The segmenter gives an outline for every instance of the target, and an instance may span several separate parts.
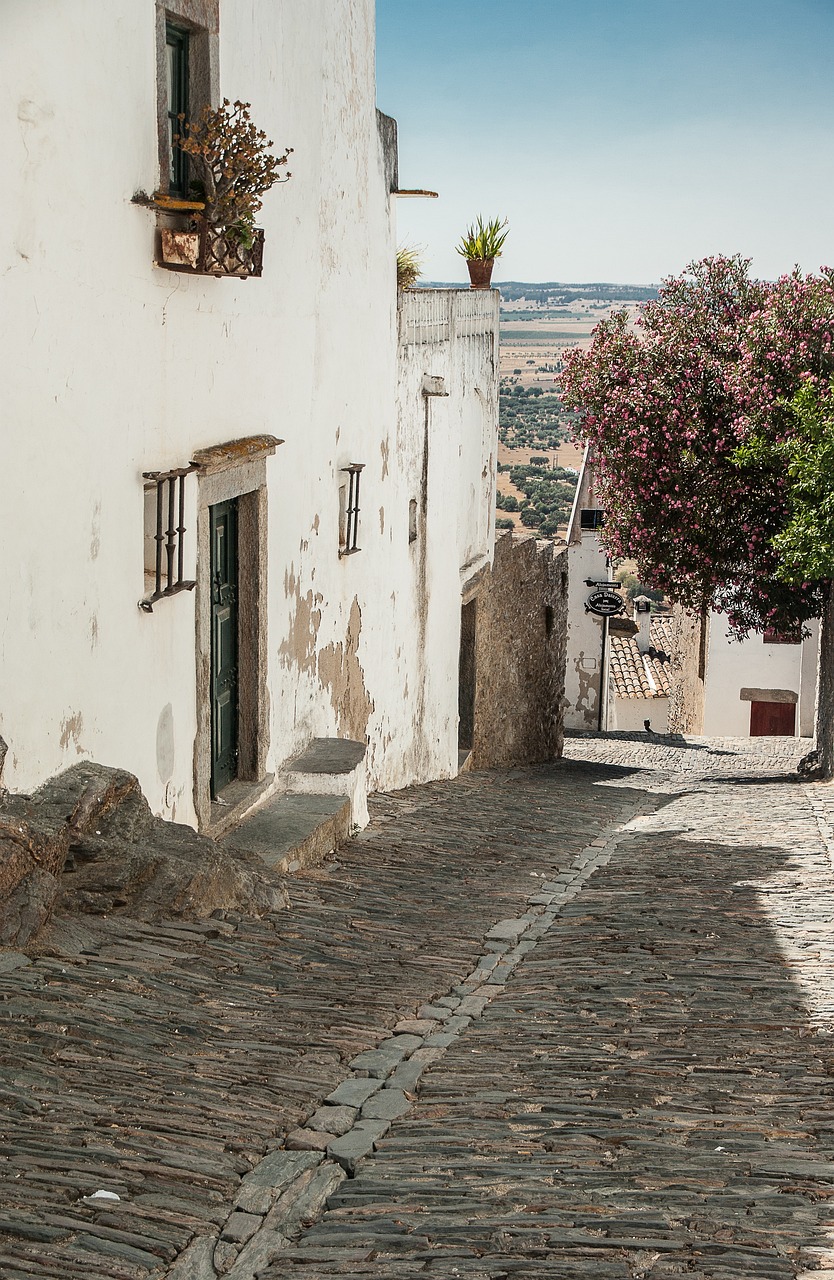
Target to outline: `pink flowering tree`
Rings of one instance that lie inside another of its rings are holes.
[[[778,540],[791,516],[792,478],[777,454],[764,448],[747,456],[740,452],[752,439],[778,443],[797,431],[797,416],[789,403],[803,384],[828,387],[834,350],[834,272],[807,277],[796,271],[771,284],[751,279],[748,259],[713,257],[692,264],[682,276],[664,281],[656,301],[646,304],[634,326],[625,312],[615,313],[595,329],[591,349],[567,354],[562,393],[565,404],[579,413],[579,434],[592,445],[598,492],[607,517],[603,536],[610,554],[636,559],[641,581],[665,591],[674,601],[703,612],[713,607],[726,612],[730,626],[738,637],[769,627],[790,632],[821,612],[828,587],[817,576],[784,575]]]

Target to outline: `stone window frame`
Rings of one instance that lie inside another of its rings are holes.
[[[156,0],[156,69],[157,91],[157,128],[159,159],[159,191],[168,195],[170,183],[170,152],[167,89],[167,29],[169,25],[186,32],[189,38],[188,77],[188,97],[190,114],[194,116],[206,105],[219,101],[219,0]]]
[[[236,441],[195,452],[194,461],[198,463],[196,613],[196,728],[194,758],[194,801],[199,829],[220,836],[273,780],[267,771],[269,744],[268,647],[268,494],[266,460],[283,441],[267,435]],[[211,798],[212,725],[211,720],[211,547],[210,506],[238,499],[239,621],[239,748],[238,773],[232,800],[221,808]]]

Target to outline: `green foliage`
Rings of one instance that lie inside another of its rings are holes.
[[[249,103],[225,99],[218,108],[205,107],[196,120],[186,121],[184,115],[179,116],[184,132],[174,136],[173,142],[189,156],[197,178],[197,188],[206,205],[205,217],[212,225],[232,227],[241,242],[251,247],[255,216],[262,206],[263,195],[275,184],[290,179],[291,173],[280,176],[280,169],[287,164],[292,148],[288,148],[281,156],[272,155],[269,150],[274,144],[263,131],[256,128],[249,114]]]
[[[508,510],[519,510],[522,523],[527,527],[539,529],[543,536],[554,536],[559,528],[566,524],[571,510],[577,478],[574,473],[563,468],[548,470],[536,465],[513,466],[510,471],[511,483],[525,495],[520,505],[513,495],[499,495],[498,503]]]
[[[422,247],[416,246],[403,245],[398,247],[396,257],[397,287],[401,289],[414,287],[422,272],[422,260],[421,255]]]
[[[787,474],[789,481],[787,518],[783,529],[772,538],[772,546],[781,559],[777,575],[785,582],[796,584],[834,579],[834,383],[823,390],[806,380],[789,403],[794,427],[790,435],[773,440],[759,433],[735,451],[734,460],[742,468],[760,472],[763,482],[774,473]]]
[[[505,386],[501,390],[499,405],[499,437],[502,442],[512,447],[553,448],[571,433],[574,415],[565,409],[558,395],[535,388],[526,389],[519,386]]]
[[[499,492],[496,496],[496,504],[499,509],[510,511],[519,511],[519,502],[514,494],[504,494]]]
[[[647,586],[639,581],[637,575],[625,569],[619,569],[614,575],[616,580],[621,583],[626,592],[627,597],[632,600],[641,595],[645,596],[654,602],[660,603],[664,599],[664,595],[662,591]]]
[[[528,505],[521,508],[520,518],[522,523],[527,527],[536,528],[543,524],[545,518],[544,513],[532,505]]]
[[[456,246],[456,251],[467,260],[490,260],[501,256],[504,243],[509,233],[507,218],[502,222],[498,217],[485,223],[479,214],[475,223],[469,226],[461,239],[460,245]]]
[[[515,527],[514,522],[511,518],[505,517],[497,517],[495,523],[496,530],[511,530]]]

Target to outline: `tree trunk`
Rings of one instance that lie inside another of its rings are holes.
[[[700,612],[700,628],[699,645],[698,668],[698,679],[703,683],[706,679],[707,647],[709,628],[709,620],[710,616],[709,605],[705,603],[702,606]]]
[[[815,730],[817,761],[816,776],[828,779],[834,776],[834,585],[830,582],[825,585],[824,601],[820,629]]]

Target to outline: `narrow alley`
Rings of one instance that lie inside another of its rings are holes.
[[[834,1138],[830,1036],[834,1014],[834,800],[829,789],[796,781],[795,765],[805,745],[794,739],[686,740],[624,735],[570,738],[564,759],[553,766],[483,773],[376,798],[370,827],[324,866],[287,880],[292,908],[260,921],[228,916],[199,924],[145,925],[117,916],[58,919],[41,938],[39,955],[0,954],[2,1139],[0,1275],[14,1277],[200,1280],[336,1276],[465,1278],[592,1277],[596,1280],[834,1277]]]

